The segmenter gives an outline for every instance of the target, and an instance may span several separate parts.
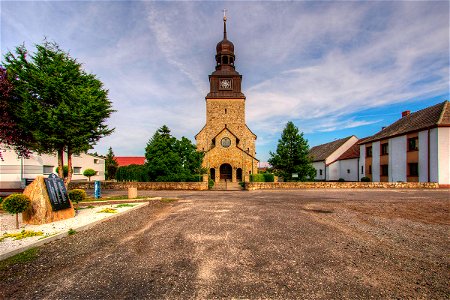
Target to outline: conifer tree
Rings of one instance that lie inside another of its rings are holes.
[[[105,159],[105,163],[106,179],[115,179],[116,171],[117,173],[118,164],[115,158],[114,151],[113,153],[112,147],[109,147],[108,152]]]
[[[24,131],[26,136],[31,136],[31,140],[24,140],[21,145],[34,152],[52,154],[56,152],[58,157],[59,175],[63,178],[64,152],[67,151],[69,172],[66,184],[70,182],[72,174],[72,154],[85,152],[89,149],[102,137],[111,134],[113,130],[104,123],[113,111],[111,104],[107,96],[108,91],[103,88],[103,84],[92,74],[86,73],[79,62],[59,48],[58,44],[45,41],[42,45],[36,45],[36,53],[30,54],[24,45],[17,47],[15,53],[9,52],[5,55],[5,62],[8,78],[14,88],[14,97],[9,98],[13,105],[8,105],[8,113],[14,117],[19,128]]]
[[[298,128],[293,123],[289,121],[283,131],[281,138],[278,142],[276,153],[270,152],[271,157],[268,161],[273,167],[275,174],[282,177],[286,180],[296,180],[303,181],[312,180],[315,174],[315,170],[311,162],[309,155],[309,148],[307,140],[303,137],[303,133],[299,133]],[[294,173],[298,174],[298,178],[293,178],[292,175]]]

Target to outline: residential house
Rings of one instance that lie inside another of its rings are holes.
[[[412,113],[405,110],[402,114],[402,118],[374,135],[359,143],[360,147],[360,170],[373,181],[406,182],[435,182],[446,185],[450,184],[450,108],[449,101],[443,102]]]
[[[340,176],[343,172],[341,171],[339,158],[353,146],[358,142],[358,138],[353,135],[348,137],[344,138],[328,143],[316,146],[310,149],[310,155],[313,161],[313,165],[316,170],[316,174],[315,179],[318,180],[330,181],[337,180],[340,178],[357,178],[358,168],[357,163],[355,167],[350,167],[345,161],[343,164],[346,169],[351,171],[344,177]]]
[[[18,157],[14,151],[5,149],[5,147],[0,147],[0,151],[2,151],[2,159],[0,159],[0,189],[19,189],[24,187],[26,183],[31,181],[40,175],[43,176],[47,176],[52,173],[55,173],[58,165],[57,155],[52,155],[32,153],[29,158]],[[88,154],[83,153],[79,155],[73,155],[72,158],[73,172],[72,181],[84,181],[89,179],[83,175],[84,170],[89,169],[93,169],[96,171],[96,175],[91,177],[91,180],[105,180],[105,162],[103,158],[98,157]],[[64,158],[65,165],[67,162],[67,153]]]

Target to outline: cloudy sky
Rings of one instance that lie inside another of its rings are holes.
[[[228,9],[228,38],[235,44],[236,68],[243,76],[243,91],[246,96],[247,125],[257,134],[257,157],[262,161],[267,161],[270,151],[274,151],[281,132],[287,121],[293,121],[313,146],[354,134],[360,138],[373,134],[398,119],[404,110],[415,111],[449,99],[449,1],[363,1],[216,2],[188,1],[184,2],[116,1],[4,1],[0,2],[1,16],[1,56],[23,43],[30,50],[45,37],[57,43],[82,63],[87,71],[95,74],[104,82],[116,112],[108,122],[116,131],[99,142],[94,151],[105,153],[110,145],[117,156],[143,155],[146,144],[157,128],[166,123],[176,137],[186,136],[192,140],[205,123],[205,97],[209,89],[208,76],[215,67],[215,46],[223,37],[222,9]]]

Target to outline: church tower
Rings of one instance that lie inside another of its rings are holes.
[[[197,150],[205,152],[203,167],[207,168],[212,179],[216,182],[228,180],[233,182],[248,181],[249,175],[257,173],[258,161],[255,157],[255,141],[257,137],[247,126],[245,122],[245,96],[241,91],[242,76],[235,69],[235,56],[233,43],[227,39],[226,18],[224,13],[224,27],[223,40],[216,45],[216,64],[215,71],[209,76],[210,90],[206,97],[206,124],[196,136]]]

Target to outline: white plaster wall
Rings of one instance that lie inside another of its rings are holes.
[[[418,137],[418,143],[419,143],[418,147],[419,151],[418,155],[419,161],[418,160],[419,174],[419,182],[428,182],[428,130],[419,132]]]
[[[439,184],[450,184],[450,127],[437,127],[438,133],[438,169]]]
[[[400,181],[405,183],[407,180],[407,172],[406,168],[407,164],[407,135],[401,136],[389,139],[388,149],[389,153],[389,181],[394,182]]]
[[[375,182],[379,182],[380,180],[380,142],[378,141],[372,143],[372,181]]]
[[[326,180],[338,180],[339,178],[339,161],[336,161],[329,165],[328,165],[327,169]]]
[[[353,159],[339,160],[339,178],[342,178],[347,181],[358,181],[358,168],[359,166],[357,157]],[[350,173],[347,172],[347,170],[350,170]]]
[[[360,179],[365,176],[366,176],[368,170],[365,170],[365,156],[366,152],[365,151],[365,147],[364,145],[360,145],[360,156],[358,169],[359,175],[359,179]],[[361,172],[361,171],[361,166],[363,170],[363,172]]]
[[[430,130],[430,178],[430,182],[439,182],[439,164],[438,157],[439,159],[438,152],[438,128],[434,128]]]
[[[44,174],[44,166],[53,166],[52,171],[55,172],[58,164],[56,155],[49,155],[45,154],[39,155],[35,153],[32,153],[29,158],[25,159],[18,158],[14,151],[10,150],[6,150],[4,153],[2,151],[3,161],[0,160],[0,189],[15,188],[21,188],[21,178],[33,179],[40,175],[46,176],[48,174]],[[104,159],[99,158],[86,154],[82,154],[78,157],[73,155],[72,159],[73,167],[81,167],[81,174],[75,174],[72,176],[72,180],[88,180],[82,173],[86,168],[91,168],[97,171],[98,175],[91,177],[91,180],[105,180],[105,164]],[[67,164],[67,155],[64,156],[64,164]]]
[[[325,168],[324,161],[320,161],[318,162],[313,162],[313,166],[316,170],[317,171],[316,174],[317,174],[315,178],[317,180],[324,180],[325,178]],[[320,169],[322,169],[322,175],[320,175]]]
[[[353,136],[350,138],[340,147],[328,157],[325,159],[326,164],[330,164],[330,163],[335,161],[346,151],[358,141],[358,138],[355,136]]]

